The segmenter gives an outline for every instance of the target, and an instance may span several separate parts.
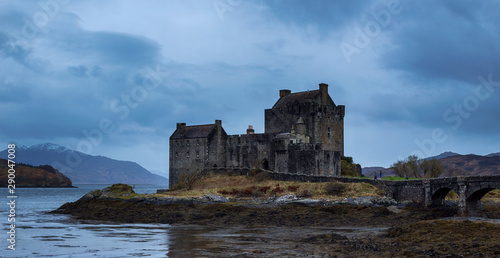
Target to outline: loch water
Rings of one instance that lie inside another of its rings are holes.
[[[0,251],[0,257],[124,257],[131,256],[164,257],[169,256],[169,234],[170,226],[162,224],[126,224],[104,223],[92,221],[83,221],[72,219],[69,215],[53,214],[46,213],[58,208],[65,203],[75,201],[91,190],[104,188],[109,185],[75,185],[79,188],[16,188],[15,211],[15,250],[10,250],[8,238],[11,223],[7,220],[10,208],[7,204],[10,200],[7,188],[3,189],[2,200],[3,206],[0,210],[1,231],[2,231]],[[166,186],[148,185],[135,185],[134,190],[138,193],[155,193],[158,188],[166,188]]]
[[[15,226],[15,250],[9,250],[9,207],[8,188],[3,188],[2,204],[0,210],[0,244],[0,257],[215,257],[265,256],[275,257],[303,255],[300,248],[289,245],[295,238],[335,233],[351,238],[364,238],[382,234],[388,228],[378,227],[303,227],[293,228],[273,227],[257,228],[241,226],[222,227],[208,226],[156,224],[131,224],[77,220],[68,215],[47,213],[58,208],[66,202],[74,202],[91,190],[102,189],[110,185],[77,185],[78,188],[26,188],[16,189]],[[157,189],[167,187],[155,185],[134,185],[134,190],[139,194],[155,193]],[[480,218],[444,218],[448,219],[479,220],[497,224],[500,220],[495,220]]]
[[[291,249],[286,237],[325,234],[335,232],[348,236],[352,234],[359,236],[380,234],[388,228],[329,228],[325,227],[293,228],[272,227],[258,228],[250,228],[243,226],[220,227],[210,226],[155,224],[130,224],[94,221],[85,221],[73,219],[68,215],[47,213],[58,208],[66,202],[74,202],[91,190],[102,189],[110,185],[75,185],[79,188],[26,188],[16,189],[15,226],[15,250],[8,249],[9,213],[7,188],[3,189],[2,206],[0,212],[1,230],[2,234],[0,252],[0,257],[228,257],[253,256],[257,254],[272,257],[301,255],[300,250]],[[168,187],[159,185],[134,185],[134,191],[141,194],[155,193],[158,188],[163,189]]]

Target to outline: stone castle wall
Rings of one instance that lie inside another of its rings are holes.
[[[204,170],[215,168],[257,168],[274,171],[278,173],[304,174],[328,176],[340,176],[340,158],[343,154],[344,144],[343,121],[345,110],[344,106],[336,106],[328,94],[328,85],[320,83],[320,90],[292,93],[288,90],[280,90],[280,98],[273,108],[265,110],[265,133],[256,135],[251,127],[246,134],[238,135],[227,135],[223,128],[221,120],[216,120],[215,124],[195,126],[190,126],[180,123],[170,140],[170,185],[175,184],[182,173],[200,173]]]

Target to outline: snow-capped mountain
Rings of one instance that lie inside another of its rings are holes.
[[[44,143],[28,147],[20,145],[16,147],[16,156],[15,161],[18,163],[23,163],[36,166],[45,164],[53,166],[72,180],[73,184],[110,184],[115,183],[138,184],[168,184],[168,179],[150,172],[135,162],[115,160],[104,156],[93,156],[80,152],[52,143]],[[7,149],[0,152],[0,158],[6,159],[8,154]]]
[[[36,151],[53,151],[59,153],[63,153],[69,151],[73,151],[67,148],[56,144],[50,143],[42,143],[44,144],[39,144],[31,146],[32,147],[21,146],[21,148],[25,148],[25,150]],[[20,149],[19,146],[16,148]]]

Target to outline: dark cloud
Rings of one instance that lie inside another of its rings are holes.
[[[264,4],[268,6],[274,15],[281,20],[288,24],[292,24],[298,26],[314,26],[323,34],[329,34],[329,32],[342,26],[348,24],[361,15],[367,6],[368,1],[355,1],[343,0],[333,1],[323,0],[313,1],[291,0],[274,0],[270,1],[264,1]]]
[[[442,115],[449,109],[470,99],[479,83],[477,77],[492,74],[493,81],[500,81],[500,74],[496,74],[500,63],[500,19],[496,12],[499,4],[494,1],[401,1],[402,12],[392,16],[391,23],[357,55],[362,62],[346,65],[335,42],[350,39],[356,28],[374,20],[370,11],[386,7],[387,2],[345,1],[258,0],[235,6],[222,22],[213,6],[189,2],[189,8],[167,8],[171,2],[163,2],[161,15],[150,9],[121,15],[111,4],[99,6],[109,10],[94,15],[95,7],[87,2],[69,4],[30,37],[23,36],[25,21],[42,9],[35,3],[13,2],[0,9],[0,111],[0,121],[10,121],[0,128],[0,141],[29,139],[34,143],[56,140],[73,143],[85,138],[81,131],[98,128],[101,119],[110,119],[116,128],[113,133],[106,135],[106,148],[123,154],[134,146],[156,146],[160,158],[168,155],[168,138],[178,121],[193,124],[213,123],[215,119],[222,119],[226,131],[231,134],[244,133],[247,125],[252,124],[263,129],[264,111],[276,102],[280,88],[300,91],[317,88],[318,82],[330,83],[330,92],[336,104],[346,104],[346,150],[366,165],[378,165],[373,154],[382,148],[387,150],[384,162],[406,149],[411,150],[418,129],[442,128],[461,139],[477,136],[480,146],[499,139],[495,135],[500,129],[500,87],[485,99],[481,99],[477,107],[452,130],[457,120],[455,112],[448,121]],[[398,135],[398,145],[384,146],[381,138]],[[121,10],[140,10],[140,3],[123,2]],[[153,164],[158,158],[135,154],[137,158]],[[156,87],[151,87],[151,71],[158,72],[155,76]],[[201,29],[193,32],[183,27]],[[201,16],[196,18],[190,17],[193,12]],[[473,148],[477,145],[469,144],[463,148]],[[144,25],[154,23],[155,28]]]
[[[396,46],[379,57],[384,67],[405,71],[417,78],[457,80],[476,84],[478,76],[496,72],[496,67],[500,67],[500,47],[497,43],[500,39],[500,19],[495,14],[499,7],[498,2],[486,1],[477,2],[463,1],[426,1],[424,5],[421,1],[408,3],[400,16],[403,17],[390,36],[392,44]]]

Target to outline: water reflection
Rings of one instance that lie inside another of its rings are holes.
[[[315,246],[315,241],[307,241],[307,239],[313,239],[325,235],[338,234],[350,238],[370,237],[381,234],[388,228],[372,228],[350,227],[335,228],[325,227],[299,227],[295,228],[281,227],[254,228],[238,227],[226,227],[222,228],[191,226],[172,226],[167,230],[168,240],[168,255],[174,257],[184,256],[191,257],[217,256],[294,256],[302,254],[304,250],[311,250]]]

